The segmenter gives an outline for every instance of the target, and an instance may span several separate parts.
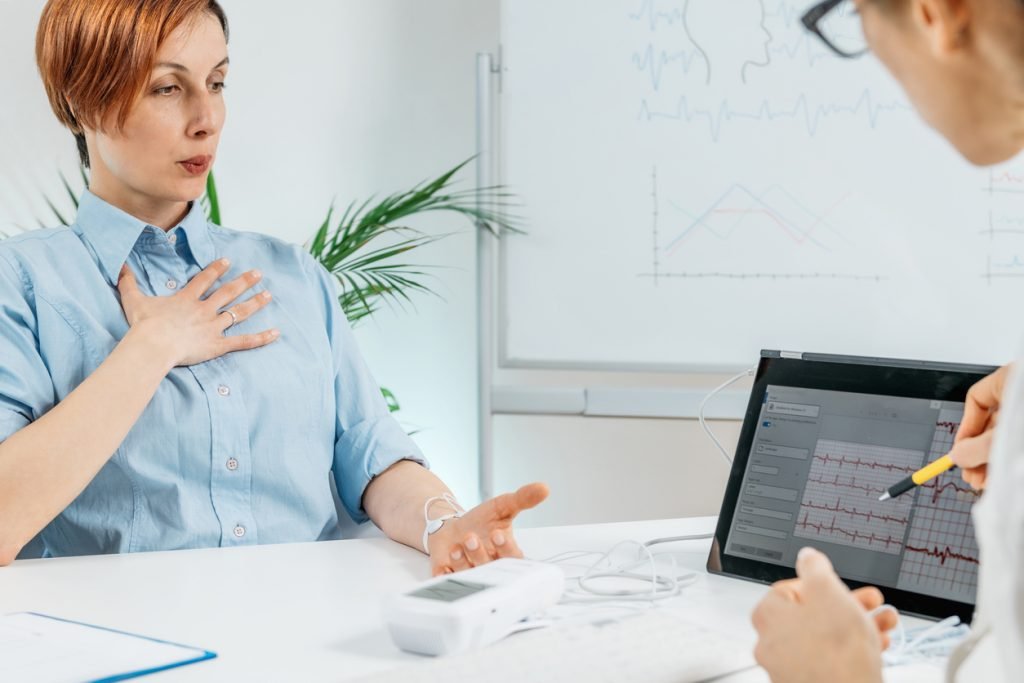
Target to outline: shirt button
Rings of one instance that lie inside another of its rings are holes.
[[[178,284],[175,280],[171,279],[169,279],[166,283],[166,287],[171,290],[175,290],[177,288]]]
[[[171,244],[175,244],[177,239],[177,235],[175,234],[171,234],[168,239]]]
[[[236,525],[233,530],[234,537],[241,538],[245,536],[246,530],[244,526],[240,525]]]
[[[220,385],[217,390],[218,394],[222,396],[228,396],[230,393],[230,388],[225,385]]]
[[[234,471],[238,469],[239,463],[237,459],[232,457],[226,461],[226,468],[230,471]]]

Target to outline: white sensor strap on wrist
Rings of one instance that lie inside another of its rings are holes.
[[[424,504],[424,515],[425,527],[422,539],[422,545],[425,554],[430,555],[428,541],[430,535],[435,533],[441,529],[446,521],[464,516],[465,512],[459,504],[450,493],[445,493],[440,496],[436,496],[428,499]],[[452,512],[433,519],[429,517],[429,507],[432,502],[442,501],[448,504],[451,508]]]

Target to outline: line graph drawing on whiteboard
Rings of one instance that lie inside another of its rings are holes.
[[[1024,194],[1024,173],[1016,169],[1009,169],[997,170],[993,169],[989,171],[988,183],[984,190],[990,194],[1004,193],[1011,194]]]
[[[1024,278],[1024,260],[1018,252],[1011,255],[1003,257],[994,257],[990,254],[987,258],[987,265],[986,270],[982,275],[987,281],[990,286],[996,281],[1005,280],[1012,280]]]
[[[837,268],[848,262],[846,254],[855,248],[832,215],[850,196],[844,193],[820,210],[813,210],[790,191],[778,184],[772,184],[761,190],[754,190],[740,183],[733,183],[703,209],[692,212],[673,201],[668,202],[668,214],[661,209],[658,168],[652,168],[652,269],[639,276],[652,278],[656,286],[660,278],[799,280],[857,280],[878,282],[885,278],[879,273],[845,272]],[[788,251],[789,256],[776,259],[772,265],[785,266],[785,270],[766,270],[762,255],[767,249]],[[674,226],[666,232],[665,223]],[[661,245],[662,236],[667,236],[667,241]]]
[[[812,104],[806,94],[798,95],[791,105],[776,105],[763,98],[757,107],[745,109],[736,108],[726,99],[722,100],[717,107],[706,107],[692,104],[690,96],[681,95],[675,105],[665,109],[659,109],[647,99],[642,100],[637,118],[641,122],[676,122],[684,124],[702,123],[707,125],[710,138],[716,142],[720,140],[724,126],[738,122],[771,123],[782,121],[798,123],[810,137],[816,136],[824,120],[830,118],[863,118],[869,128],[875,129],[883,115],[910,111],[910,107],[903,101],[895,100],[878,101],[870,89],[866,89],[850,101]]]
[[[979,234],[987,236],[993,241],[997,235],[1024,235],[1024,215],[996,214],[990,209],[988,213],[987,227],[979,231]]]

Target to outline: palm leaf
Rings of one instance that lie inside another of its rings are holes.
[[[203,205],[210,221],[217,225],[222,225],[221,220],[221,214],[218,194],[213,171],[211,170],[208,176],[207,181],[206,192],[203,198]]]
[[[349,321],[355,324],[378,310],[381,303],[402,307],[412,303],[412,293],[437,294],[427,282],[431,267],[399,262],[401,256],[445,238],[450,234],[428,235],[407,226],[404,221],[413,217],[434,212],[452,213],[469,220],[478,227],[499,235],[505,232],[521,233],[520,219],[509,212],[517,198],[500,186],[460,190],[454,188],[454,178],[474,159],[470,158],[436,177],[419,183],[407,191],[394,193],[377,200],[372,197],[362,202],[351,202],[333,226],[334,206],[330,206],[323,221],[307,244],[310,253],[334,276],[341,286],[339,301]]]

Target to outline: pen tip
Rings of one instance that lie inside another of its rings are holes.
[[[890,499],[891,495],[887,492],[885,492],[877,499],[880,501],[884,501]]]

